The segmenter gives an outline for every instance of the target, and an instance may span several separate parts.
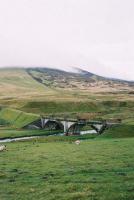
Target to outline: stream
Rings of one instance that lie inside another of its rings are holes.
[[[0,139],[0,143],[5,143],[12,142],[21,141],[33,139],[38,138],[49,137],[53,135],[48,135],[50,136],[32,136],[20,137],[12,138]],[[90,130],[88,131],[81,131],[80,135],[81,133],[81,135],[90,134],[94,134],[98,133],[94,130]],[[65,134],[62,133],[60,134],[55,134],[58,135],[62,136]]]

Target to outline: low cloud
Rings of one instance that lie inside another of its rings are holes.
[[[7,66],[31,66],[54,67],[67,70],[73,67],[77,67],[105,76],[125,79],[128,80],[134,80],[134,14],[133,10],[134,4],[133,0],[96,0],[92,1],[86,0],[37,0],[18,1],[14,0],[5,0],[0,2],[0,59],[0,67]]]

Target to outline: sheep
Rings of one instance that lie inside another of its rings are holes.
[[[75,143],[76,145],[80,145],[80,140],[76,140]]]
[[[5,149],[6,151],[6,146],[4,145],[0,145],[0,152],[4,151]]]

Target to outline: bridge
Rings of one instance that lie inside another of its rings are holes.
[[[66,136],[71,135],[80,135],[81,131],[81,130],[84,126],[88,126],[92,128],[92,129],[96,131],[96,133],[101,134],[109,127],[117,123],[108,122],[104,120],[102,121],[97,121],[82,119],[69,119],[61,118],[45,117],[41,117],[41,118],[24,127],[24,128],[31,129],[37,129],[54,130],[61,130]]]

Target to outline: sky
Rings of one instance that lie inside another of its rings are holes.
[[[104,76],[129,80],[134,80],[134,4],[134,0],[0,0],[0,67],[10,67],[14,66],[21,67],[37,67],[54,67],[66,70],[70,70],[72,67],[76,67],[88,70],[89,71]]]

